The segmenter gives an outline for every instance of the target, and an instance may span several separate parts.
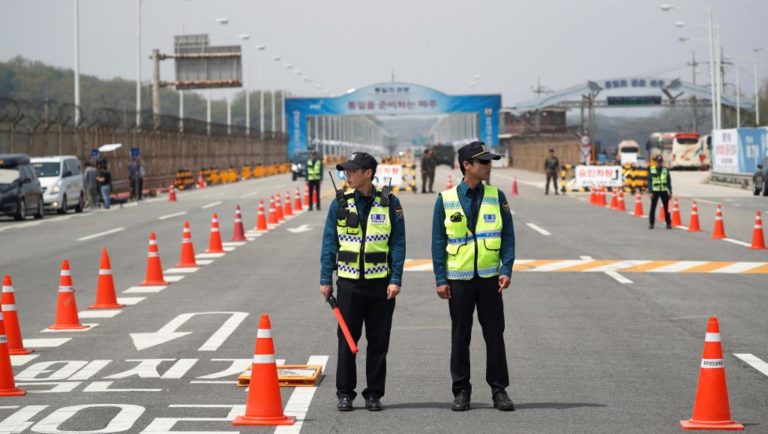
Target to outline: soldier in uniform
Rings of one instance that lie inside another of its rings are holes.
[[[327,300],[332,291],[332,275],[334,268],[337,273],[337,294],[338,304],[355,342],[359,341],[364,324],[368,344],[366,364],[367,387],[362,391],[366,410],[382,411],[381,397],[385,394],[386,364],[395,299],[400,291],[405,253],[405,226],[402,208],[398,199],[390,193],[388,187],[381,189],[375,187],[372,182],[377,166],[376,158],[364,152],[353,153],[349,160],[336,166],[337,170],[344,171],[349,190],[339,192],[329,208],[322,242],[320,291]],[[351,352],[340,329],[338,335],[338,355],[336,385],[339,411],[352,411],[357,382],[355,354]]]
[[[460,184],[439,194],[434,208],[432,238],[432,257],[438,296],[447,300],[452,324],[450,369],[454,396],[452,411],[465,411],[469,409],[472,386],[470,382],[470,342],[474,311],[476,306],[487,350],[486,380],[491,388],[494,407],[503,411],[514,411],[514,405],[506,391],[509,381],[503,332],[505,327],[502,293],[509,286],[515,254],[515,242],[512,216],[505,196],[498,188],[482,183],[490,178],[491,160],[499,159],[500,155],[492,154],[482,142],[473,142],[459,149],[458,153],[460,168],[464,177]]]

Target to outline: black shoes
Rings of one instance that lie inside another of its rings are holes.
[[[648,228],[648,229],[652,230],[654,229],[654,225],[652,224],[650,224]]]
[[[506,392],[502,390],[496,393],[493,398],[494,408],[495,408],[501,411],[514,411],[515,408],[513,403]]]
[[[352,399],[346,396],[341,396],[343,397],[340,397],[337,405],[337,409],[340,411],[344,411],[344,412],[353,410]]]
[[[672,225],[669,223],[666,224],[666,229],[672,229]]]
[[[461,389],[456,395],[451,408],[452,411],[466,411],[470,409],[470,393]]]
[[[379,398],[375,397],[369,397],[365,399],[365,408],[370,411],[381,411],[383,408]]]

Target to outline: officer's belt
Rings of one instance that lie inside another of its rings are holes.
[[[381,263],[387,263],[387,253],[383,252],[364,252],[365,263],[372,263],[376,264]],[[343,251],[339,251],[337,254],[338,261],[348,263],[358,263],[359,253],[355,252]]]

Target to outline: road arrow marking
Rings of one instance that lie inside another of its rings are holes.
[[[131,333],[130,335],[137,350],[139,351],[169,342],[193,333],[176,331],[195,315],[212,315],[216,314],[229,315],[229,317],[211,336],[197,351],[216,351],[248,315],[248,313],[242,312],[195,312],[189,313],[179,314],[156,332],[144,333]]]
[[[289,231],[293,233],[301,233],[306,232],[312,230],[312,228],[307,224],[301,224],[303,225],[293,228],[286,229]]]

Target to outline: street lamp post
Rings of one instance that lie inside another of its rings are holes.
[[[260,126],[259,124],[260,134],[263,135],[264,131],[265,116],[264,115],[264,68],[262,63],[260,70]],[[264,51],[267,47],[264,45],[260,45],[256,47],[260,51]]]
[[[142,0],[137,0],[137,33],[136,56],[136,127],[140,129],[141,123],[141,4]]]
[[[275,132],[276,128],[276,108],[275,95],[275,91],[273,90],[271,94],[271,130],[273,132]],[[274,61],[279,62],[281,59],[281,57],[276,55],[273,58]]]
[[[75,107],[74,112],[74,126],[77,127],[80,122],[80,104],[79,59],[79,0],[74,0],[74,58],[74,103]]]
[[[248,76],[247,59],[245,59],[243,63],[244,72],[243,77],[243,85],[245,92],[245,99],[246,121],[246,134],[250,136],[250,98],[248,86],[249,82]],[[240,38],[246,43],[250,39],[250,35],[245,33],[240,35]]]
[[[752,48],[755,55],[752,59],[753,61],[753,68],[754,88],[755,110],[755,125],[757,128],[760,124],[760,118],[759,95],[758,70],[758,61],[757,54],[764,50],[759,47],[757,48]]]

